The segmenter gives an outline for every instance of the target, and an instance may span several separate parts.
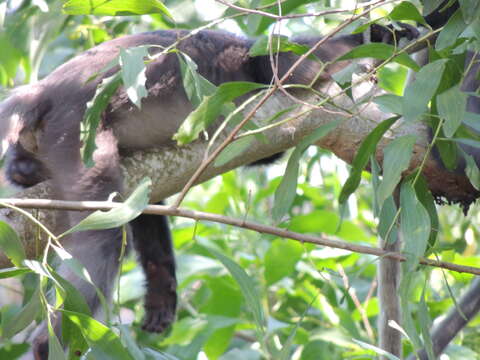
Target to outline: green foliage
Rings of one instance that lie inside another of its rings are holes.
[[[397,359],[375,346],[378,336],[375,326],[380,311],[375,288],[377,258],[370,256],[290,240],[218,224],[173,218],[173,236],[177,253],[179,296],[178,319],[164,335],[141,332],[143,279],[132,258],[122,258],[122,275],[112,315],[101,322],[92,317],[80,292],[48,266],[47,256],[41,261],[26,260],[21,241],[9,226],[0,222],[0,247],[15,267],[0,270],[1,282],[22,279],[25,291],[23,301],[4,300],[0,309],[0,359],[17,359],[30,347],[23,330],[36,320],[48,318],[46,291],[57,294],[49,309],[62,307],[62,338],[57,340],[50,328],[50,352],[55,359],[76,358],[78,350],[89,359],[197,359],[203,357],[222,360],[293,359],[309,360],[372,359],[379,355]],[[477,266],[480,260],[475,239],[480,238],[476,206],[466,218],[455,208],[437,209],[424,179],[416,171],[402,182],[403,173],[408,167],[416,139],[410,135],[399,138],[383,148],[385,159],[382,171],[374,158],[377,148],[399,117],[392,117],[376,126],[364,139],[349,169],[327,152],[309,146],[338,125],[334,121],[305,138],[290,156],[288,162],[279,162],[270,169],[248,168],[226,173],[193,189],[182,206],[262,223],[282,222],[280,226],[291,231],[329,237],[352,243],[375,246],[378,236],[388,242],[397,241],[402,232],[408,261],[404,264],[401,290],[405,352],[424,346],[431,352],[431,340],[428,335],[432,320],[447,313],[472,276],[418,266],[418,259],[430,253],[441,260]],[[199,8],[200,1],[97,1],[71,0],[26,2],[7,13],[0,41],[0,85],[27,83],[55,68],[69,57],[103,41],[134,31],[177,28],[194,29],[207,24],[206,18],[231,16],[222,28],[240,28],[246,35],[265,35],[275,20],[257,13],[238,14],[240,10],[224,9],[211,2],[207,10]],[[440,32],[436,50],[431,50],[432,63],[421,68],[405,53],[388,44],[366,44],[342,57],[355,63],[332,77],[352,96],[353,76],[360,70],[359,59],[372,58],[390,62],[378,70],[379,85],[389,93],[372,99],[383,111],[398,114],[412,124],[425,119],[433,123],[442,158],[455,164],[458,143],[479,147],[480,141],[469,129],[479,130],[479,115],[465,112],[466,94],[460,91],[465,48],[478,49],[480,34],[478,17],[479,7],[474,0],[462,0],[460,10]],[[184,89],[194,109],[176,136],[180,143],[191,142],[221,114],[234,124],[234,102],[252,93],[259,94],[265,86],[246,82],[225,83],[217,87],[198,74],[196,65],[186,54],[178,53]],[[122,65],[117,75],[103,79],[90,103],[84,125],[84,159],[91,165],[97,124],[118,86],[123,86],[132,102],[139,107],[145,94],[145,65],[149,58],[145,47],[122,49],[120,59],[110,66]],[[67,232],[118,227],[139,215],[149,200],[148,180],[117,209],[95,213]],[[285,0],[280,4],[267,0],[241,0],[235,5],[279,15],[332,11],[329,3],[309,0]],[[281,22],[290,33],[327,33],[338,25],[346,14],[331,14]],[[475,319],[446,351],[452,359],[478,359],[479,319]],[[375,10],[375,21],[423,21],[417,2],[402,1]],[[268,54],[268,40],[280,50],[303,54],[307,49],[281,37],[261,37],[252,49],[252,54]],[[220,166],[240,155],[260,134],[240,138],[225,149],[214,165]],[[52,243],[49,248],[75,274],[90,283],[84,267]],[[480,173],[473,159],[466,157],[467,172],[474,185],[480,187]],[[417,71],[414,81],[404,87],[407,68]],[[439,2],[424,0],[424,14]],[[366,28],[359,20],[343,31]],[[399,204],[394,204],[394,189],[400,185]],[[70,343],[69,353],[65,355],[59,340]],[[349,8],[351,1],[340,0],[338,8]],[[290,109],[272,116],[270,123],[288,113]],[[38,41],[38,47],[30,46],[33,33]],[[131,325],[121,325],[129,317]],[[374,328],[372,335],[365,323]]]

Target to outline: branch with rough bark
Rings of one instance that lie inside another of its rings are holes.
[[[246,150],[224,165],[216,167],[213,163],[203,172],[198,182],[202,182],[230,170],[292,147],[321,125],[341,119],[340,125],[321,140],[317,145],[329,150],[347,162],[351,162],[365,136],[380,122],[390,116],[380,111],[373,102],[368,101],[361,105],[355,104],[334,85],[328,84],[321,92],[334,99],[333,103],[320,107],[311,107],[297,102],[278,91],[255,113],[254,121],[261,126],[279,111],[294,106],[298,107],[283,117],[292,119],[264,132],[269,141],[265,142],[254,140]],[[154,150],[130,154],[122,158],[122,166],[127,194],[147,175],[153,181],[151,201],[156,202],[180,191],[188,181],[207,154],[226,138],[229,131],[225,131],[212,145],[206,139],[199,139],[183,147],[172,146]],[[427,159],[424,168],[424,174],[433,193],[437,195],[445,195],[450,200],[470,199],[475,192],[465,176],[448,172],[433,159]],[[410,169],[413,169],[422,162],[428,146],[427,129],[422,123],[408,124],[400,122],[396,127],[390,130],[378,145],[376,155],[378,161],[382,163],[383,149],[391,140],[406,134],[417,134],[417,143],[415,147]],[[29,256],[34,256],[42,247],[37,243],[45,240],[38,237],[37,227],[15,211],[3,209],[0,214],[1,218],[13,226],[24,240],[24,244]],[[14,196],[33,199],[39,198],[47,199],[53,197],[47,181]],[[41,222],[51,229],[55,229],[55,217],[53,211],[36,210],[35,214]],[[295,94],[301,101],[316,104],[322,101],[320,97],[309,92],[300,92]],[[359,97],[366,93],[373,94],[377,93],[371,82],[367,80],[359,88],[367,87]],[[6,261],[1,261],[2,266],[6,265]],[[250,106],[255,106],[254,101]]]

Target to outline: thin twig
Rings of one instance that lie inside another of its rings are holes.
[[[350,286],[348,277],[342,265],[338,263],[338,270],[343,281],[345,288],[350,296],[361,316],[366,331],[369,338],[372,342],[375,342],[375,337],[373,329],[369,321],[367,313],[364,306],[361,303],[357,296],[356,292],[354,288]]]
[[[230,8],[246,13],[254,14],[259,15],[277,20],[292,19],[298,18],[313,17],[317,17],[335,14],[352,12],[357,10],[358,6],[354,8],[342,9],[327,10],[309,13],[295,14],[282,15],[278,15],[256,9],[244,8],[224,0],[216,0],[216,2],[220,3]],[[375,5],[380,1],[376,0],[365,3],[360,3],[361,7],[366,7],[370,5]],[[394,2],[399,0],[391,0],[388,2]]]
[[[379,257],[386,257],[400,261],[406,261],[406,256],[398,252],[389,252],[379,248],[363,245],[354,244],[340,240],[331,236],[316,236],[294,232],[281,228],[238,219],[221,215],[160,205],[148,205],[142,213],[148,214],[178,216],[193,219],[198,221],[202,220],[226,224],[255,231],[261,233],[273,235],[288,239],[325,246],[333,248],[342,249],[352,252],[373,255]],[[123,203],[95,201],[72,201],[37,199],[20,199],[9,198],[5,199],[0,199],[0,203],[9,204],[21,208],[31,208],[57,210],[83,211],[102,210],[110,210],[122,205]],[[446,269],[461,273],[467,273],[475,275],[480,275],[480,268],[462,265],[424,258],[420,258],[419,263],[424,265]]]

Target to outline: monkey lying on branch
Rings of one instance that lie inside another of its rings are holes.
[[[113,95],[97,129],[93,168],[83,165],[81,154],[80,126],[86,110],[86,105],[93,97],[102,80],[118,71],[118,67],[104,71],[118,55],[121,48],[149,45],[153,54],[185,37],[175,48],[187,55],[197,64],[199,74],[216,85],[231,81],[247,81],[270,85],[274,76],[269,56],[250,56],[248,51],[255,42],[223,32],[202,31],[187,38],[187,31],[156,31],[127,36],[104,43],[72,59],[38,83],[17,89],[0,106],[3,131],[8,132],[9,146],[7,151],[5,168],[7,179],[17,186],[28,187],[50,178],[57,198],[67,200],[106,200],[112,192],[123,193],[122,178],[119,167],[119,152],[161,147],[172,143],[172,137],[193,108],[183,86],[178,56],[172,53],[162,54],[146,65],[146,87],[149,95],[143,99],[141,109],[135,107],[121,87]],[[145,316],[143,327],[146,331],[161,332],[173,321],[177,299],[174,257],[166,218],[143,215],[131,222],[129,236],[138,252],[146,277]],[[88,231],[71,234],[63,243],[67,251],[85,266],[94,282],[107,298],[111,297],[113,280],[117,274],[122,243],[122,229],[113,229]],[[307,58],[289,77],[285,84],[310,84],[315,78],[317,86],[330,79],[331,75],[345,66],[345,62],[335,64],[335,59],[364,42],[363,33],[336,37],[328,40],[313,53],[322,61],[332,63],[324,69],[321,63]],[[93,314],[99,310],[100,302],[93,287],[73,274],[66,266],[60,266],[59,273],[77,287],[84,296]],[[391,42],[393,38],[417,36],[414,29],[396,31],[394,36],[389,28],[373,25],[371,31],[371,42]],[[35,342],[35,355],[37,359],[46,359],[48,355],[48,333],[45,326]],[[278,77],[282,77],[299,57],[287,52],[278,54]],[[88,214],[77,212],[63,213],[63,222],[67,228],[74,226]],[[293,41],[312,48],[321,38],[297,38]],[[57,316],[55,330],[60,333],[60,323]]]

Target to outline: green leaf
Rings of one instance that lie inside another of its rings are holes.
[[[337,59],[336,61],[340,61],[359,58],[373,58],[382,60],[386,60],[392,57],[392,61],[400,64],[410,68],[415,71],[417,71],[420,69],[417,63],[406,53],[402,53],[393,57],[397,49],[392,45],[384,43],[368,43],[356,47],[352,50]]]
[[[82,140],[84,144],[82,151],[82,155],[84,163],[87,167],[91,167],[94,165],[93,154],[96,148],[95,142],[96,134],[102,113],[106,110],[112,96],[121,84],[121,79],[120,72],[110,77],[103,79],[101,83],[97,88],[93,99],[87,103],[84,118],[85,131],[82,135]]]
[[[139,108],[141,108],[141,99],[148,96],[148,92],[145,86],[146,80],[146,74],[145,76],[146,68],[144,58],[148,56],[148,47],[144,46],[135,47],[124,49],[120,49],[119,60],[121,67],[120,71],[125,91],[132,102]]]
[[[424,256],[430,235],[431,225],[429,214],[418,199],[416,195],[415,191],[410,182],[406,182],[401,185],[400,200],[401,209],[400,220],[400,229],[403,235],[404,247],[403,251],[407,258],[405,265],[406,270],[414,271],[420,257]]]
[[[57,273],[52,271],[52,274],[61,287],[59,290],[63,291],[64,293],[63,309],[81,313],[91,317],[91,311],[82,293],[68,281],[63,278]],[[80,336],[80,331],[74,323],[70,322],[68,317],[62,315],[62,340],[64,344],[68,345],[70,353],[78,351],[82,353],[88,348],[84,338]],[[65,265],[70,267],[69,264],[65,264]],[[85,279],[85,276],[81,277]]]
[[[22,265],[22,262],[26,257],[24,249],[21,241],[17,234],[10,225],[3,221],[0,221],[0,248],[13,264],[18,267]]]
[[[224,165],[238,156],[239,156],[247,149],[248,149],[254,138],[253,136],[246,136],[234,141],[227,146],[219,155],[215,160],[214,164],[216,168]]]
[[[48,330],[48,359],[57,360],[66,360],[67,358],[65,355],[63,348],[58,339],[52,326],[50,322],[47,322]]]
[[[406,135],[396,139],[386,146],[384,150],[383,169],[383,179],[378,188],[377,194],[380,207],[389,195],[390,196],[397,185],[400,181],[402,172],[408,168],[412,154],[413,148],[416,141],[416,136],[412,135]]]
[[[463,157],[465,158],[466,162],[466,166],[465,173],[467,176],[471,184],[478,190],[480,189],[480,171],[473,156],[469,155],[463,151]]]
[[[0,269],[0,279],[9,278],[9,277],[13,277],[31,272],[31,270],[27,268],[21,267],[23,268],[10,268]]]
[[[18,69],[19,62],[21,61],[22,55],[21,51],[16,47],[12,43],[12,42],[3,31],[0,35],[0,47],[2,50],[0,53],[0,68],[3,68],[8,78],[7,80],[14,79]],[[4,81],[6,86],[9,81]]]
[[[248,308],[252,312],[257,329],[260,334],[264,334],[266,323],[265,316],[260,301],[260,297],[256,290],[256,285],[250,276],[239,265],[229,258],[218,252],[210,248],[207,250],[214,255],[227,269],[237,282],[239,285],[245,298]]]
[[[461,11],[457,10],[450,18],[438,36],[437,40],[435,43],[435,49],[439,51],[444,49],[455,44],[460,34],[466,29],[467,25],[464,21]]]
[[[287,167],[280,183],[275,192],[274,203],[272,214],[273,221],[279,221],[289,210],[294,200],[296,193],[298,172],[299,170],[299,160],[308,147],[325,136],[338,126],[340,121],[336,120],[323,125],[318,128],[312,133],[307,136],[298,144],[288,160]]]
[[[411,20],[418,23],[422,24],[426,24],[426,23],[423,17],[419,12],[416,6],[410,2],[404,1],[399,4],[392,10],[388,16],[390,19],[398,21],[407,20]]]
[[[318,2],[318,0],[287,0],[289,1],[284,1],[271,7],[265,9],[266,12],[278,15],[286,15],[293,12],[297,8],[307,4],[314,3]],[[259,15],[253,15],[249,17],[249,22],[246,30],[256,35],[260,35],[264,33],[268,28],[272,24],[276,21],[275,19],[270,17]],[[269,2],[264,1],[260,2],[257,2],[258,5],[262,4],[266,4]],[[247,3],[244,2],[244,6],[248,6]],[[251,5],[253,6],[253,2]]]
[[[0,359],[20,359],[22,355],[26,353],[30,346],[26,343],[9,343],[1,347],[0,350]]]
[[[437,107],[439,115],[445,120],[443,126],[445,136],[452,137],[460,126],[465,116],[468,95],[464,92],[460,90],[460,86],[455,86],[447,90],[437,96]]]
[[[382,112],[398,114],[403,114],[403,97],[395,95],[389,94],[378,96],[373,99],[373,102],[377,104]]]
[[[8,339],[23,330],[34,321],[38,314],[40,310],[40,299],[39,288],[37,288],[26,305],[17,313],[12,317],[6,320],[2,318],[2,337]]]
[[[362,171],[367,165],[370,158],[375,152],[378,143],[385,133],[400,117],[396,116],[383,121],[374,128],[367,137],[363,140],[355,157],[352,163],[352,168],[350,174],[343,187],[339,196],[339,202],[342,204],[346,202],[348,198],[357,188],[360,183]]]
[[[431,327],[432,323],[431,319],[429,315],[429,310],[425,300],[425,288],[424,288],[419,302],[418,315],[419,322],[423,339],[424,339],[424,347],[428,355],[428,359],[435,359],[433,348],[432,338],[430,332]]]
[[[149,178],[144,178],[138,186],[124,203],[115,208],[105,212],[103,211],[96,211],[76,225],[61,235],[63,236],[75,232],[89,230],[95,230],[115,228],[124,225],[138,216],[139,216],[148,204],[150,191],[151,181]]]
[[[386,358],[390,360],[400,360],[399,358],[392,354],[378,347],[364,342],[356,339],[352,339],[353,341],[362,347],[369,350],[373,351],[379,355]]]
[[[480,133],[480,114],[476,114],[471,112],[465,112],[465,116],[463,120],[463,123],[468,126],[475,130],[476,133]]]
[[[196,64],[189,56],[184,53],[179,53],[178,56],[181,71],[182,75],[182,83],[188,98],[194,107],[198,107],[203,100],[205,96],[211,95],[216,91],[217,87],[198,73]]]
[[[426,180],[422,174],[420,174],[415,184],[415,192],[418,199],[421,203],[428,213],[430,219],[431,225],[431,231],[428,242],[429,247],[433,248],[436,242],[437,236],[440,229],[440,225],[437,210],[435,201],[429,189]]]
[[[265,55],[269,55],[273,50],[273,53],[280,52],[292,52],[297,55],[303,55],[311,49],[307,46],[299,44],[289,41],[288,37],[280,35],[272,35],[271,38],[271,45],[272,49],[269,48],[270,41],[269,37],[263,36],[257,39],[250,49],[248,54],[252,57]],[[309,57],[314,60],[318,60],[314,55]]]
[[[91,349],[92,355],[95,359],[112,360],[133,360],[133,358],[122,344],[117,334],[107,327],[96,320],[84,314],[66,310],[62,310],[63,316],[65,316],[73,323],[78,326],[83,336]]]
[[[442,59],[433,62],[423,67],[417,74],[414,82],[410,83],[405,90],[404,95],[403,109],[402,113],[407,121],[414,121],[416,120],[427,111],[428,104],[434,95],[440,83],[447,60],[446,59]]]
[[[394,223],[397,211],[397,208],[394,201],[393,196],[389,196],[383,203],[379,216],[379,224],[377,228],[378,233],[383,240],[391,244],[396,242],[398,239],[398,234],[397,225],[398,224]]]
[[[181,145],[186,144],[196,139],[201,132],[207,129],[209,125],[215,121],[225,108],[223,107],[239,96],[258,89],[264,88],[266,85],[249,82],[242,82],[229,82],[221,84],[211,96],[205,96],[199,106],[193,111],[189,115],[185,121],[183,122],[178,131],[173,137]]]
[[[476,0],[459,0],[460,7],[462,14],[463,18],[467,24],[469,24],[473,22],[479,18],[480,14],[480,3]]]
[[[166,6],[161,2],[157,0],[107,0],[90,0],[86,1],[82,0],[68,0],[63,6],[63,11],[70,15],[100,15],[123,16],[135,15],[156,14],[163,14],[173,19],[173,18]]]
[[[303,247],[300,243],[279,239],[272,242],[268,250],[265,255],[265,269],[264,274],[267,284],[270,285],[285,277],[290,275],[295,269],[297,262],[301,259],[303,252]]]

